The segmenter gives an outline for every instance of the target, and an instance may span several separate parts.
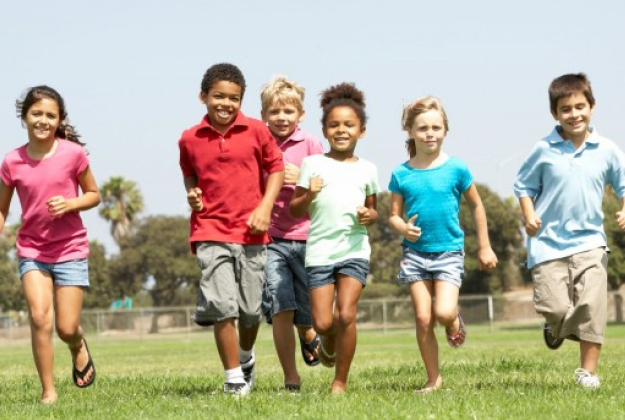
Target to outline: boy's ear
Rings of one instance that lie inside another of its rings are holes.
[[[202,91],[201,90],[198,96],[200,100],[203,104],[206,104],[207,95],[208,94]]]
[[[305,111],[303,108],[300,112],[300,114],[299,118],[298,123],[301,123],[305,118]]]

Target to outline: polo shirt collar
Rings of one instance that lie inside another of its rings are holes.
[[[305,136],[303,131],[298,127],[300,126],[296,126],[295,130],[293,132],[290,136],[290,137],[285,140],[282,144],[284,144],[290,141],[303,141],[305,140]]]
[[[562,130],[560,125],[557,125],[552,132],[547,138],[550,144],[562,143],[566,140],[560,135],[561,130]],[[600,137],[597,131],[593,126],[589,126],[590,136],[584,142],[595,145],[600,142]]]
[[[228,128],[227,132],[231,131],[232,127],[246,127],[249,125],[247,117],[239,110],[232,124]],[[201,130],[208,129],[212,131],[221,135],[222,134],[211,125],[207,114],[202,118],[199,129]]]

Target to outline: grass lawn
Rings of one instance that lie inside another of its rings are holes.
[[[71,363],[69,353],[61,342],[57,342],[55,368],[59,401],[51,408],[38,403],[40,388],[28,342],[0,347],[0,419],[44,418],[67,419],[289,419],[527,419],[625,419],[623,390],[625,381],[625,326],[610,325],[600,364],[601,389],[594,391],[580,389],[574,382],[573,371],[578,365],[578,344],[568,341],[557,351],[548,350],[543,344],[539,326],[495,326],[491,331],[487,326],[470,326],[466,346],[456,350],[447,346],[441,329],[439,334],[444,390],[426,395],[414,395],[412,391],[424,382],[425,374],[417,349],[413,330],[378,331],[360,330],[357,352],[351,371],[349,392],[341,397],[327,394],[334,371],[323,367],[309,368],[297,356],[304,387],[300,395],[292,395],[282,391],[282,373],[274,350],[269,327],[263,325],[257,345],[257,386],[246,399],[238,399],[222,395],[223,375],[211,332],[194,333],[190,336],[154,336],[135,341],[90,337],[90,345],[99,375],[93,387],[84,390],[76,388],[71,381]]]

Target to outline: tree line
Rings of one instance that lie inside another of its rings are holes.
[[[144,205],[142,195],[136,184],[121,177],[111,177],[101,188],[102,201],[98,214],[110,224],[110,232],[119,248],[119,253],[108,256],[105,247],[97,241],[90,241],[89,271],[91,287],[84,300],[84,308],[108,308],[112,301],[130,295],[139,306],[193,305],[200,275],[199,269],[188,243],[189,226],[188,215],[173,216],[157,215],[142,216]],[[524,245],[523,222],[517,201],[511,197],[503,199],[484,185],[478,184],[478,189],[487,213],[489,234],[492,246],[499,259],[498,267],[493,272],[480,271],[478,266],[476,229],[467,202],[461,201],[460,221],[465,233],[465,276],[460,293],[496,294],[526,286],[530,281],[529,275],[522,267],[526,254]],[[372,251],[370,279],[362,297],[369,298],[407,295],[407,290],[395,282],[402,254],[401,237],[389,227],[390,193],[384,192],[378,195],[379,220],[369,230]],[[6,226],[0,237],[0,311],[25,310],[25,303],[21,293],[15,251],[15,239],[20,224]],[[618,288],[625,276],[625,236],[620,233],[614,215],[621,207],[620,200],[609,190],[604,199],[605,227],[611,251],[608,278],[610,288]]]

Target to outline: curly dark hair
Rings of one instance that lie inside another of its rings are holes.
[[[341,83],[332,86],[324,90],[321,95],[320,105],[322,109],[322,115],[321,122],[323,127],[325,127],[328,116],[335,107],[344,106],[352,108],[360,120],[362,127],[366,127],[367,117],[365,110],[365,96],[363,92],[356,88],[355,84],[351,83]]]
[[[41,85],[27,89],[20,98],[16,100],[16,108],[17,116],[24,122],[29,109],[37,102],[44,98],[52,100],[57,103],[59,110],[60,124],[55,133],[56,137],[74,142],[83,146],[86,144],[80,141],[80,136],[73,125],[69,125],[69,120],[64,100],[60,94],[54,89],[45,85]]]
[[[238,67],[229,63],[220,63],[214,65],[207,69],[202,79],[201,86],[201,92],[208,93],[209,89],[216,83],[220,81],[226,81],[234,83],[241,87],[241,98],[242,100],[246,88],[246,84],[244,76]]]

